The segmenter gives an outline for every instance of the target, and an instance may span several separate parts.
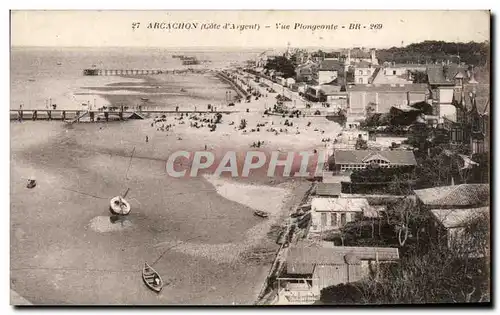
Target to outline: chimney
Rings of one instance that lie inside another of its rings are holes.
[[[376,51],[377,50],[373,49],[371,51],[371,64],[375,64],[376,62]]]
[[[471,84],[475,84],[479,83],[475,80],[474,73],[474,69],[473,66],[470,72],[469,79],[469,83]]]

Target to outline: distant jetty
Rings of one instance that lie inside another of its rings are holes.
[[[164,73],[164,71],[162,70],[146,70],[142,69],[138,70],[134,69],[103,69],[92,68],[88,69],[84,69],[83,71],[83,75],[86,76],[112,76],[135,75],[156,75]]]

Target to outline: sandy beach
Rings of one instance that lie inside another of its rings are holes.
[[[238,259],[241,253],[255,245],[278,246],[264,236],[273,219],[266,221],[253,215],[253,209],[262,209],[266,203],[265,187],[245,187],[240,184],[213,179],[208,182],[205,178],[173,179],[164,174],[164,160],[171,150],[187,147],[171,137],[154,138],[147,144],[142,140],[149,125],[146,121],[124,123],[94,124],[81,124],[69,129],[56,122],[11,123],[12,144],[11,165],[11,288],[34,304],[84,304],[107,303],[115,304],[226,303],[248,304],[253,302],[256,296],[251,293],[260,289],[269,268],[266,264],[249,264]],[[169,283],[161,296],[152,295],[142,284],[139,269],[144,261],[153,261],[174,244],[178,246],[167,251],[155,267]],[[131,189],[128,197],[134,209],[125,222],[109,224],[108,198],[124,192],[127,188]],[[288,211],[287,207],[280,207],[292,193],[293,185],[276,188],[281,191],[274,203],[276,208],[265,207],[269,211]],[[36,176],[38,184],[34,190],[25,189],[26,178]],[[68,292],[63,284],[69,281],[81,289],[76,292]],[[129,156],[134,146],[136,154],[128,172],[124,174],[130,160]],[[199,147],[201,142],[189,141],[190,146]],[[236,193],[240,196],[254,196],[238,200]]]
[[[166,173],[165,164],[171,154],[179,150],[192,152],[206,149],[219,157],[229,151],[245,154],[254,142],[264,141],[261,151],[313,150],[322,147],[321,137],[333,137],[339,130],[338,125],[322,117],[290,118],[263,115],[263,110],[275,102],[275,94],[247,103],[236,103],[237,113],[224,115],[214,131],[210,131],[207,123],[195,129],[191,122],[214,119],[216,113],[166,116],[160,123],[156,117],[120,122],[66,125],[62,122],[11,122],[11,288],[22,297],[35,304],[253,304],[269,270],[277,245],[274,237],[267,236],[273,226],[282,224],[283,217],[298,203],[310,184],[304,179],[279,179],[258,171],[247,178],[216,177],[205,171],[193,178],[173,178]],[[200,75],[198,84],[189,83],[196,79],[187,75],[172,80],[158,77],[134,81],[122,77],[122,83],[82,87],[102,96],[110,104],[134,104],[145,92],[150,106],[187,106],[204,108],[224,96],[228,85],[209,75]],[[144,261],[151,262],[167,283],[161,295],[152,294],[142,283],[140,270]],[[117,222],[110,222],[109,199],[127,191],[132,210],[126,218]],[[25,188],[26,180],[34,176],[39,184],[32,190]],[[268,220],[255,216],[253,210],[264,210],[271,214]],[[172,101],[169,94],[182,89],[186,94]],[[246,131],[236,128],[242,119],[247,121]],[[69,283],[79,290],[67,291],[65,284]],[[293,122],[293,127],[283,125],[286,119]],[[228,105],[219,105],[221,111]]]

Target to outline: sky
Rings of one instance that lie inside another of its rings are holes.
[[[321,11],[11,11],[11,46],[84,47],[179,47],[192,48],[215,47],[268,47],[273,48],[286,47],[289,43],[291,47],[327,47],[336,48],[363,47],[382,48],[405,45],[426,40],[437,40],[467,42],[471,41],[482,42],[490,38],[490,13],[486,11]],[[197,29],[147,29],[148,23],[199,23]],[[296,24],[309,25],[337,25],[337,29],[324,30],[294,29]],[[226,23],[238,25],[259,26],[260,30],[252,29],[238,30],[222,29]],[[218,25],[220,29],[200,29],[202,24]],[[349,30],[349,24],[361,24],[361,29]],[[276,23],[290,26],[290,29],[276,29]],[[139,28],[132,29],[133,23],[139,23]]]

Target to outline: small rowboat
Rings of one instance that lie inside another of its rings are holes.
[[[257,210],[255,210],[254,213],[255,215],[265,218],[266,218],[270,215],[268,213],[263,211]]]
[[[159,274],[150,266],[149,266],[147,262],[145,262],[142,274],[143,279],[145,284],[152,290],[158,293],[162,290],[163,284],[163,282]]]
[[[126,215],[130,213],[131,207],[129,203],[122,197],[120,196],[115,196],[117,197],[113,197],[110,201],[110,210],[113,214],[122,215]]]
[[[36,180],[34,179],[29,179],[27,184],[27,188],[31,189],[35,187],[36,187]]]

